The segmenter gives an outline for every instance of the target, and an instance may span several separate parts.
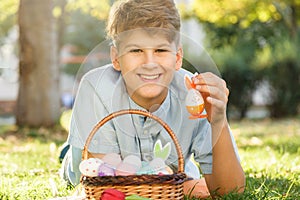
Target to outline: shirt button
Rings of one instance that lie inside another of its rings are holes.
[[[97,146],[98,142],[97,140],[93,140],[92,142],[95,146],[96,144]]]

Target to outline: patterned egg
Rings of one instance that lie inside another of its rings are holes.
[[[98,174],[96,175],[101,176],[113,176],[115,175],[115,171],[111,166],[106,164],[105,162],[104,164],[100,165],[100,167],[98,169]]]
[[[115,169],[122,161],[122,160],[119,154],[115,153],[110,153],[108,154],[107,154],[102,158],[103,162],[104,162],[109,165]]]
[[[155,172],[158,174],[166,175],[171,174],[172,174],[169,170],[169,168],[165,168],[161,169]]]
[[[80,166],[79,164],[79,169],[80,171],[83,175],[93,177],[98,176],[98,172],[99,166],[103,164],[103,161],[101,159],[93,158],[89,158],[89,159],[81,161]]]
[[[126,156],[123,161],[123,163],[125,163],[135,166],[136,170],[140,169],[142,165],[141,159],[138,157],[134,155],[128,155],[130,156]]]
[[[132,165],[131,164],[122,162],[123,163],[119,164],[115,172],[117,176],[120,175],[118,176],[123,176],[134,175],[136,172],[137,171],[136,166]]]
[[[185,101],[186,107],[189,113],[195,116],[197,116],[201,114],[203,112],[204,108],[204,101],[200,93],[200,92],[195,89],[190,89],[188,92],[187,96]]]

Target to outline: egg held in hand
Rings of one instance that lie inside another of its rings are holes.
[[[188,90],[188,93],[185,100],[185,104],[188,112],[193,116],[200,116],[204,110],[204,101],[199,91],[195,89],[192,89]]]
[[[192,81],[187,75],[185,75],[184,80],[185,85],[188,91],[187,94],[185,101],[185,104],[187,111],[192,115],[188,118],[192,119],[203,118],[207,117],[207,115],[202,113],[204,110],[205,105],[204,102],[203,98],[201,94],[197,89],[196,91],[196,86]],[[197,75],[196,73],[195,75]]]

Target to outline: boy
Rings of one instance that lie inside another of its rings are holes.
[[[86,74],[82,79],[74,105],[68,142],[71,147],[63,162],[65,178],[75,185],[79,183],[80,173],[78,167],[81,160],[81,155],[84,144],[89,133],[96,123],[112,112],[130,108],[146,110],[158,116],[170,126],[176,134],[181,146],[186,164],[192,154],[199,164],[205,179],[189,181],[185,183],[185,193],[197,183],[193,193],[197,197],[208,196],[208,189],[210,193],[221,195],[232,191],[243,192],[245,183],[243,170],[239,162],[236,147],[226,119],[226,106],[229,93],[224,80],[211,73],[202,73],[193,77],[193,82],[198,90],[204,97],[207,119],[189,119],[189,115],[185,108],[184,102],[187,91],[184,85],[184,74],[192,75],[191,73],[181,68],[183,53],[179,40],[180,22],[180,17],[173,1],[169,0],[128,0],[115,3],[112,8],[107,26],[107,35],[113,42],[111,49],[111,64],[93,70]],[[164,145],[171,141],[166,135],[162,127],[150,119],[140,116],[133,115],[120,117],[103,126],[95,136],[89,147],[89,152],[95,157],[101,157],[108,153],[117,153],[124,157],[131,154],[136,154],[143,160],[151,160],[154,142],[160,139]],[[173,148],[167,163],[176,170],[177,155]]]

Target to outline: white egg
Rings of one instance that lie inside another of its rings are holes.
[[[165,169],[166,164],[165,163],[163,159],[161,158],[155,158],[149,163],[149,167],[150,166],[157,172],[160,170]]]
[[[204,102],[204,101],[199,91],[195,89],[190,89],[190,91],[189,89],[186,97],[185,104],[189,106],[196,106],[200,104],[203,104]]]
[[[89,159],[81,161],[80,166],[79,164],[79,169],[80,171],[83,175],[93,177],[98,176],[98,172],[99,166],[103,164],[103,161],[99,159],[95,158],[89,158]]]

